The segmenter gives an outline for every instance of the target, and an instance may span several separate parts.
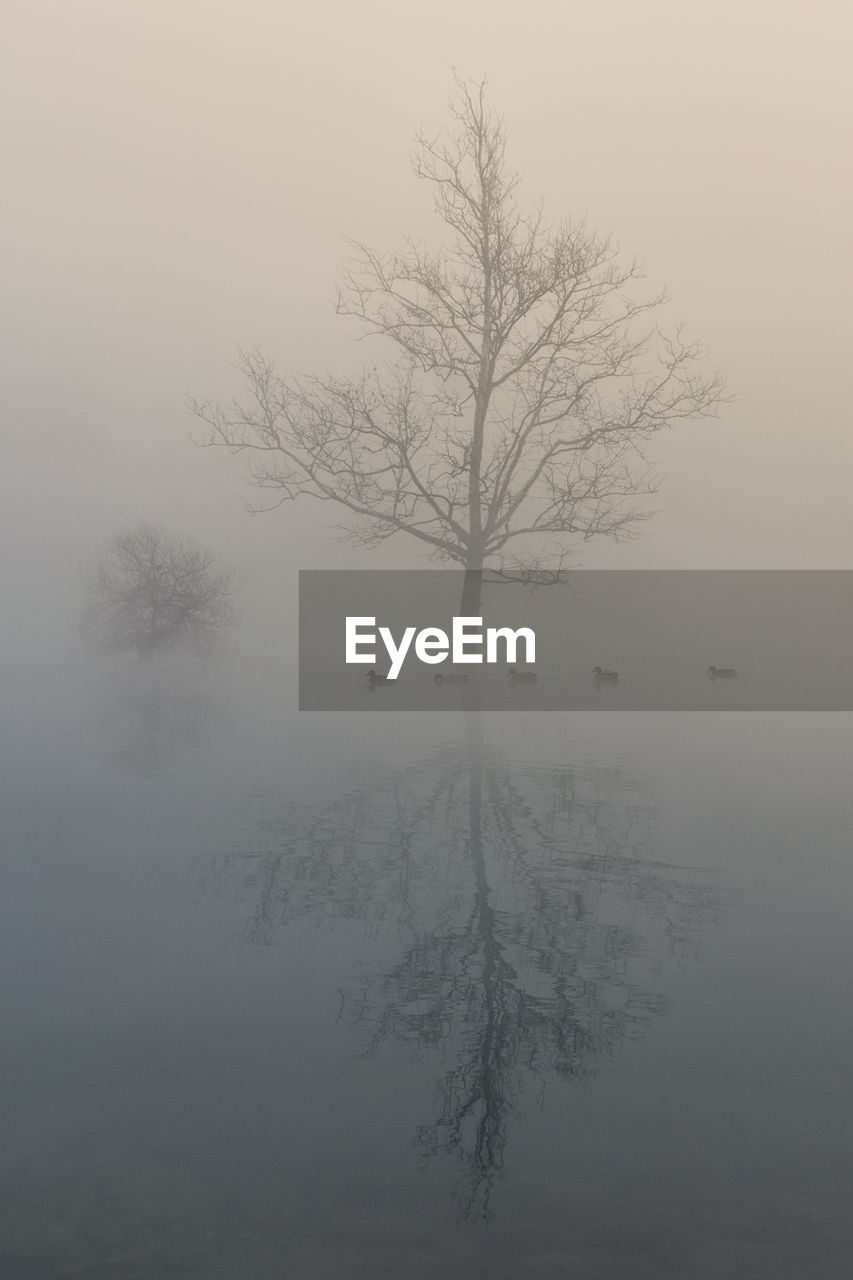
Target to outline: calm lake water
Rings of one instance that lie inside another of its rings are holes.
[[[773,1278],[846,1279],[853,1273],[853,1110],[850,1106],[853,865],[852,716],[842,713],[301,714],[295,711],[292,672],[276,664],[208,668],[169,661],[146,670],[128,663],[57,666],[8,681],[0,735],[4,851],[0,865],[0,1134],[0,1276],[5,1280],[202,1280],[431,1280],[435,1277],[548,1280]]]

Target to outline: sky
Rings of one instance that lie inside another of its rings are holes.
[[[504,1],[292,5],[234,0],[10,0],[5,9],[0,95],[4,166],[2,302],[0,306],[0,531],[3,543],[4,641],[46,647],[75,625],[81,570],[118,525],[144,518],[205,542],[246,580],[245,609],[251,633],[267,636],[294,602],[298,567],[374,567],[384,560],[336,541],[328,511],[302,502],[253,518],[243,508],[251,494],[240,460],[194,447],[185,396],[226,398],[238,391],[237,348],[258,345],[288,371],[332,371],[352,360],[354,328],[333,313],[334,284],[345,268],[347,235],[392,250],[405,235],[434,235],[430,194],[410,171],[413,134],[444,125],[454,77],[487,78],[490,103],[507,120],[510,164],[521,174],[524,201],[542,199],[549,217],[582,216],[643,263],[650,287],[670,292],[666,316],[704,340],[736,397],[714,421],[677,428],[655,442],[652,458],[662,478],[653,518],[629,544],[590,543],[581,562],[591,568],[850,568],[849,490],[853,459],[848,393],[853,175],[849,161],[853,16],[846,4],[723,0],[712,6],[662,0],[508,4]],[[394,563],[421,563],[416,550],[397,545]]]

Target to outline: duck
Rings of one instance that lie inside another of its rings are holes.
[[[434,683],[439,686],[444,684],[459,685],[467,684],[469,680],[469,673],[465,672],[437,672],[434,677]]]
[[[619,674],[616,670],[603,670],[600,666],[596,666],[592,671],[597,684],[603,683],[614,683],[618,682]]]
[[[718,668],[712,665],[708,667],[706,674],[712,680],[720,678],[735,678],[738,672],[733,668]]]
[[[538,678],[537,673],[533,671],[518,671],[514,668],[510,668],[507,674],[508,682],[513,685],[517,683],[525,683],[529,684],[536,683]]]
[[[366,673],[366,677],[371,688],[380,685],[384,685],[393,682],[387,674],[381,674],[372,669]]]

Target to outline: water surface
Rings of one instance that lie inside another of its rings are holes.
[[[11,1280],[93,1277],[505,1277],[848,1277],[852,1262],[853,1125],[849,1108],[851,927],[851,719],[843,714],[668,714],[300,715],[277,666],[203,668],[175,661],[143,670],[130,664],[54,667],[13,683],[0,732],[4,844],[0,891],[2,983],[0,1275]]]

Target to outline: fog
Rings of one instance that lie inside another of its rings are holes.
[[[644,265],[649,293],[670,293],[659,320],[705,342],[733,397],[714,418],[655,435],[648,456],[661,481],[635,539],[573,547],[572,569],[849,569],[849,421],[851,10],[840,3],[527,3],[305,5],[215,0],[15,0],[6,6],[0,60],[4,261],[0,315],[0,810],[4,811],[0,1089],[0,1272],[5,1277],[135,1276],[514,1276],[684,1280],[737,1272],[831,1280],[850,1273],[850,1035],[843,1010],[851,965],[849,716],[734,712],[770,681],[778,707],[837,705],[791,697],[788,673],[799,657],[835,676],[847,659],[844,609],[816,642],[813,612],[779,637],[775,674],[751,632],[737,649],[725,616],[693,610],[708,626],[685,660],[685,700],[642,700],[631,669],[670,692],[663,611],[637,636],[615,607],[609,633],[591,607],[590,649],[544,662],[538,685],[500,683],[501,711],[463,716],[463,687],[439,691],[457,715],[315,715],[297,712],[297,571],[438,567],[402,533],[373,552],[338,537],[333,507],[303,499],[255,516],[243,459],[203,447],[186,399],[226,401],[241,391],[238,350],[258,347],[286,373],[352,373],[371,353],[333,304],[352,238],[392,251],[407,237],[441,243],[430,190],[410,169],[414,133],[445,127],[455,79],[488,81],[488,104],[505,118],[521,204],[584,219]],[[203,545],[242,583],[231,654],[105,659],[82,645],[83,575],[115,530],[145,520]],[[683,705],[719,714],[542,715],[573,678],[587,708]],[[395,688],[373,688],[358,670],[346,705],[379,708]],[[769,630],[796,609],[771,597],[760,617]],[[593,682],[593,663],[622,668],[620,683]],[[707,664],[738,667],[738,680],[709,680]]]
[[[334,542],[332,513],[304,502],[250,519],[242,503],[252,496],[240,460],[194,448],[184,396],[227,398],[241,385],[233,368],[238,346],[258,345],[286,370],[341,370],[368,352],[352,345],[358,328],[333,314],[334,284],[346,264],[345,235],[394,249],[405,234],[435,236],[430,191],[409,170],[413,132],[445,125],[453,76],[488,77],[491,104],[506,118],[524,200],[543,199],[548,216],[582,215],[645,265],[649,288],[668,287],[667,321],[684,318],[739,397],[712,422],[676,429],[655,441],[651,456],[662,477],[653,519],[630,544],[590,543],[580,560],[586,567],[844,567],[847,563],[847,480],[853,458],[844,394],[852,180],[847,156],[850,12],[841,4],[721,4],[711,13],[673,3],[527,6],[437,3],[427,12],[389,4],[292,9],[269,3],[43,3],[9,10],[1,84],[6,180],[2,215],[6,253],[2,331],[4,650],[48,646],[75,626],[79,571],[118,524],[148,518],[208,543],[247,579],[241,645],[275,654],[268,634],[293,608],[296,567],[423,564],[419,549],[401,537],[378,556]]]

